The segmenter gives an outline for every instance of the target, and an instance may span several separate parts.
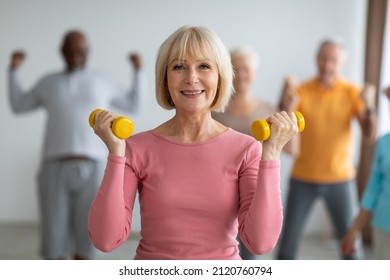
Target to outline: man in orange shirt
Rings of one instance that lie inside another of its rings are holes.
[[[352,160],[352,121],[357,118],[363,133],[364,137],[374,138],[376,121],[375,106],[375,88],[371,85],[365,86],[363,90],[342,78],[339,73],[345,58],[345,51],[343,46],[340,42],[332,40],[325,40],[320,45],[317,55],[317,76],[299,85],[287,78],[280,104],[280,109],[287,111],[299,111],[304,115],[306,123],[305,131],[300,135],[300,153],[294,164],[291,176],[283,232],[279,245],[278,259],[295,259],[298,244],[306,218],[314,201],[318,198],[323,198],[331,216],[335,230],[336,237],[339,241],[346,232],[353,221],[358,202],[354,188],[355,169]],[[341,256],[345,259],[357,259],[363,256],[361,241],[355,256]]]

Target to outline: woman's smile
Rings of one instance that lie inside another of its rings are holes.
[[[197,97],[204,93],[206,91],[204,90],[184,90],[179,92],[181,92],[181,93],[187,97],[188,97],[192,98]]]

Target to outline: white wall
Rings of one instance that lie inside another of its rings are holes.
[[[41,110],[18,116],[11,112],[7,96],[6,76],[11,50],[22,47],[28,54],[22,73],[23,83],[27,89],[40,77],[49,71],[60,69],[63,65],[58,50],[63,33],[70,28],[81,28],[88,34],[92,49],[89,62],[90,67],[101,69],[112,75],[124,84],[129,84],[129,67],[125,57],[129,51],[139,51],[143,56],[149,82],[148,104],[140,116],[131,116],[135,122],[137,131],[150,129],[170,117],[172,113],[158,107],[154,99],[154,61],[157,48],[167,36],[180,26],[186,24],[207,25],[216,31],[229,48],[245,44],[253,45],[260,52],[261,60],[256,90],[260,97],[276,104],[284,75],[293,74],[302,79],[310,77],[315,71],[314,56],[319,40],[330,35],[343,38],[349,51],[349,58],[344,73],[346,77],[358,83],[362,81],[363,71],[366,0],[256,0],[238,1],[230,0],[220,1],[200,0],[194,1],[172,0],[161,1],[145,0],[140,1],[120,0],[109,1],[77,0],[58,1],[44,0],[27,1],[19,0],[0,0],[0,108],[1,138],[0,153],[2,162],[0,172],[0,222],[38,222],[35,175],[39,166],[45,113]],[[326,215],[319,207],[309,220],[309,230],[323,230],[326,225]],[[283,157],[283,183],[286,183],[291,163],[289,158]],[[139,230],[139,220],[137,215],[134,227]],[[283,186],[284,195],[287,189]]]

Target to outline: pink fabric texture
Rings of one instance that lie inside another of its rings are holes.
[[[261,161],[261,144],[249,136],[229,130],[207,141],[197,144],[181,144],[155,134],[151,131],[140,133],[127,139],[126,157],[109,155],[105,175],[91,208],[88,225],[90,238],[97,248],[105,252],[111,251],[126,241],[130,233],[134,202],[138,190],[141,215],[141,238],[134,259],[240,259],[236,238],[237,234],[250,250],[256,254],[263,254],[273,250],[278,240],[282,225],[283,213],[280,189],[280,161]]]

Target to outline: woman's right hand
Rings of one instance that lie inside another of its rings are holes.
[[[95,113],[95,123],[93,127],[95,134],[99,136],[105,144],[111,154],[124,157],[125,155],[125,146],[126,148],[125,140],[116,137],[112,131],[111,127],[114,120],[119,116],[109,111],[104,110],[104,111]]]
[[[283,112],[278,112],[267,118],[267,121],[271,127],[272,132],[270,136],[262,145],[263,148],[262,157],[263,160],[274,160],[279,159],[281,151],[286,144],[290,141],[293,136],[299,132],[297,122],[297,118],[295,114],[291,112],[289,113],[282,111]]]

